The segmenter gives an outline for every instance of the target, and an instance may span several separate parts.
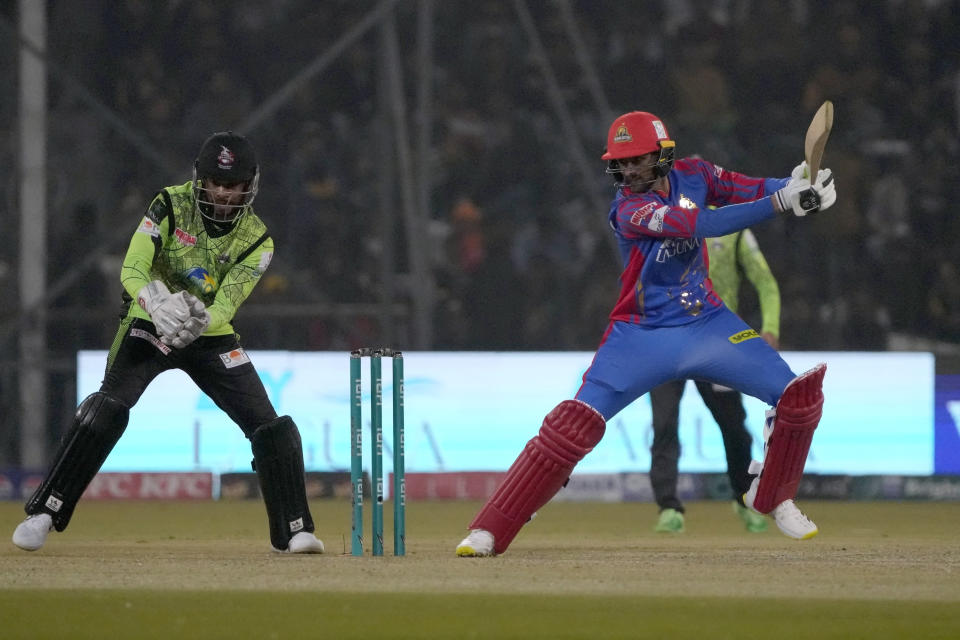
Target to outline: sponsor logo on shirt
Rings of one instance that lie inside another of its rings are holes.
[[[651,230],[658,233],[662,231],[664,218],[669,211],[669,206],[664,205],[658,206],[657,202],[650,202],[637,209],[632,215],[630,219],[630,223],[635,226],[646,226]]]
[[[696,209],[697,207],[696,203],[685,195],[681,194],[678,202],[678,206],[688,209]]]
[[[178,241],[182,244],[186,246],[195,246],[197,242],[197,238],[195,236],[191,235],[179,228],[177,228],[174,234]]]
[[[668,238],[664,239],[657,253],[656,262],[662,263],[673,257],[699,248],[701,243],[699,238]]]
[[[752,329],[748,329],[750,330],[745,330],[733,335],[728,338],[729,341],[734,344],[738,344],[744,341],[754,338],[760,337],[758,332]]]
[[[644,224],[644,219],[653,213],[657,207],[657,203],[653,202],[650,202],[637,209],[632,215],[630,219],[630,223],[636,226],[640,226]]]
[[[145,215],[137,231],[137,232],[146,234],[152,237],[158,237],[160,233],[159,225],[148,217]]]
[[[165,355],[169,354],[171,350],[169,346],[164,344],[155,336],[149,332],[138,328],[133,328],[129,331],[131,336],[146,340],[152,344]]]
[[[229,352],[220,354],[219,356],[227,369],[236,367],[250,362],[250,358],[245,352],[243,348],[238,348]]]
[[[204,294],[209,294],[214,292],[217,283],[207,270],[202,267],[197,266],[187,272],[187,277],[195,286],[199,287]]]
[[[669,210],[668,206],[664,205],[657,209],[653,214],[647,224],[648,228],[653,231],[658,233],[662,231],[664,218],[666,214]]]

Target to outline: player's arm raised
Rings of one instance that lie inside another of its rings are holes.
[[[805,162],[795,168],[788,183],[784,187],[773,194],[774,207],[776,211],[801,217],[828,209],[836,200],[835,182],[830,169],[819,169],[816,181],[812,185],[808,178],[802,177],[805,172]]]

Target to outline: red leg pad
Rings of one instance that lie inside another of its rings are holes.
[[[796,496],[813,435],[821,417],[823,404],[822,382],[826,371],[826,364],[821,363],[789,383],[778,401],[772,433],[766,443],[766,453],[752,508],[761,513],[768,513],[781,503]]]
[[[470,524],[469,529],[485,529],[494,535],[496,553],[503,553],[523,526],[535,512],[549,501],[564,485],[578,462],[591,451],[601,439],[605,431],[605,420],[595,409],[578,400],[566,400],[557,405],[545,418],[538,435],[531,439],[508,471],[499,487]]]

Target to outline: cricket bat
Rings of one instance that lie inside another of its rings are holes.
[[[826,144],[832,128],[834,112],[832,101],[827,100],[820,107],[815,114],[807,130],[804,145],[805,159],[808,165],[810,182],[814,184],[818,173]]]

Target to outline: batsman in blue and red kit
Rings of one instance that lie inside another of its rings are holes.
[[[707,238],[722,236],[782,215],[802,216],[829,208],[837,199],[831,170],[823,168],[811,182],[804,162],[796,167],[789,178],[753,178],[696,158],[675,159],[676,146],[663,122],[651,113],[635,111],[619,116],[609,128],[606,151],[602,157],[618,186],[607,218],[617,241],[623,265],[620,292],[599,347],[575,397],[560,403],[546,416],[538,434],[529,441],[498,488],[469,525],[470,533],[456,549],[459,556],[481,556],[503,553],[526,522],[564,486],[577,463],[595,447],[604,434],[606,421],[656,386],[674,379],[701,380],[734,388],[772,405],[764,431],[765,461],[752,464],[750,472],[758,474],[744,498],[746,505],[761,513],[770,513],[784,533],[796,538],[811,538],[818,529],[793,503],[813,433],[822,412],[823,363],[798,377],[772,347],[725,305],[713,289],[708,274]]]

